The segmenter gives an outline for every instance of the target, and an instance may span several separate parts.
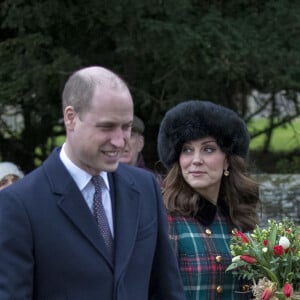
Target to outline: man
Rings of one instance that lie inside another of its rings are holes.
[[[120,162],[126,163],[134,166],[141,167],[145,168],[143,157],[141,151],[143,150],[144,146],[144,138],[143,134],[144,130],[144,124],[142,120],[138,117],[134,116],[132,127],[131,136],[128,142],[120,159]]]
[[[170,300],[184,299],[182,284],[174,257],[168,239],[166,217],[157,181],[150,172],[119,163],[120,157],[130,138],[133,115],[133,101],[128,88],[122,79],[107,69],[100,67],[88,67],[75,72],[66,83],[63,93],[63,112],[66,131],[66,140],[62,148],[55,149],[43,165],[12,185],[0,192],[0,300],[12,299],[23,300],[31,299],[114,300],[145,300],[154,295],[159,299]]]

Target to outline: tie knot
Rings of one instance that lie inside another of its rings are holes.
[[[93,184],[95,187],[96,192],[102,191],[101,190],[105,185],[103,178],[99,175],[95,176],[93,176],[91,180]]]

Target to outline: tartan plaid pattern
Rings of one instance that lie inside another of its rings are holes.
[[[227,299],[225,300],[241,299],[234,291],[239,290],[239,285],[233,277],[231,273],[224,271],[231,262],[232,257],[230,253],[229,245],[230,237],[232,233],[233,226],[229,219],[217,211],[213,223],[207,226],[202,225],[198,220],[192,217],[174,216],[168,216],[169,228],[169,236],[177,257],[186,295],[186,300],[202,300]],[[222,286],[223,292],[218,294],[216,290],[217,286]],[[222,260],[219,264],[216,260],[216,256],[221,256]],[[207,235],[206,231],[208,228],[211,232],[211,235]]]

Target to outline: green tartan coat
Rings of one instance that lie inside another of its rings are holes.
[[[251,299],[251,292],[242,292],[249,286],[240,284],[236,278],[234,278],[231,272],[225,272],[225,270],[230,263],[232,258],[229,246],[230,239],[234,227],[229,218],[222,214],[220,210],[215,210],[209,225],[204,225],[197,219],[193,217],[175,216],[168,216],[169,228],[169,236],[176,254],[183,282],[187,300],[205,300],[224,299],[228,300],[241,299]]]

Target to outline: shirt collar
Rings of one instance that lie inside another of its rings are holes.
[[[85,171],[80,168],[71,161],[67,155],[65,149],[65,144],[63,144],[60,153],[60,158],[74,180],[80,191],[81,191],[87,186],[90,181],[92,177],[92,175]],[[102,171],[99,174],[104,180],[106,186],[108,190],[110,189],[107,172]]]

